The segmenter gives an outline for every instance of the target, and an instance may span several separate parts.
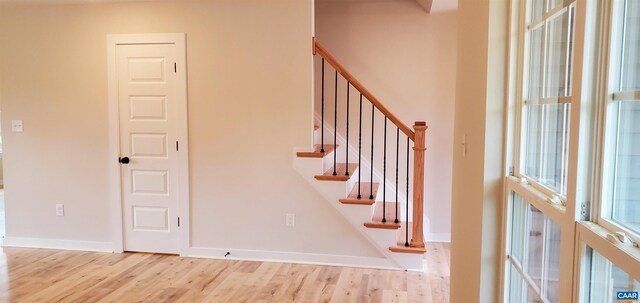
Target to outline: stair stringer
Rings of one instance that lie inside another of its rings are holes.
[[[389,267],[397,269],[416,271],[423,271],[423,254],[414,254],[394,253],[389,250],[389,246],[396,246],[397,240],[398,230],[376,229],[366,228],[363,223],[371,221],[374,209],[374,206],[362,205],[351,205],[339,203],[339,199],[345,197],[348,193],[349,188],[347,182],[325,181],[316,180],[313,176],[323,173],[323,166],[321,158],[300,158],[296,156],[296,152],[304,149],[296,149],[293,155],[294,161],[293,165],[295,170],[318,192],[364,237],[389,261]]]

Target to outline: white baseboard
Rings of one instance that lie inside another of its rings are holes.
[[[350,267],[395,270],[403,270],[385,258],[351,256],[292,252],[264,251],[258,250],[191,247],[181,256],[185,257],[219,259],[252,261],[265,262],[275,262],[318,265],[333,266],[346,266]],[[109,242],[83,241],[17,237],[6,237],[0,240],[0,246],[5,247],[14,247],[48,249],[69,250],[99,252],[114,252],[113,243]],[[433,242],[447,242],[445,241],[430,241]],[[230,255],[225,256],[229,251]]]
[[[309,253],[289,252],[267,251],[239,249],[230,249],[190,247],[184,257],[220,259],[271,262],[277,262],[303,264],[335,266],[344,266],[364,268],[402,270],[393,264],[387,258],[364,257],[339,255],[317,254]],[[230,254],[225,257],[228,251]]]
[[[2,246],[7,247],[41,248],[48,249],[73,250],[83,251],[102,252],[113,252],[113,243],[109,242],[81,241],[69,240],[36,238],[16,237],[5,237]]]
[[[425,236],[425,240],[428,242],[449,243],[451,242],[451,234],[449,233],[426,233]]]

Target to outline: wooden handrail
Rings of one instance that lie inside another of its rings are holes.
[[[405,124],[385,107],[366,87],[351,74],[321,45],[313,38],[314,50],[314,56],[317,52],[346,79],[354,87],[381,112],[405,134],[413,141],[415,142],[415,134],[413,130]]]

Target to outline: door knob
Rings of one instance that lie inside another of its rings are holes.
[[[128,164],[130,161],[131,160],[127,157],[123,157],[118,159],[119,163],[124,164]]]

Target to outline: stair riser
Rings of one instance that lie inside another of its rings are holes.
[[[358,175],[360,172],[360,168],[350,171],[350,176],[346,183],[348,191],[349,193],[358,183]],[[325,171],[329,169],[333,166],[333,153],[335,152],[330,152],[322,159],[323,165],[322,171]],[[395,200],[395,189],[389,184],[387,184],[386,189],[386,197],[387,201],[391,200]],[[370,171],[362,170],[360,178],[361,182],[370,182]],[[381,184],[378,191],[378,192],[375,196],[375,201],[380,203],[383,199],[383,193]],[[400,217],[404,219],[405,217],[404,208],[400,206]],[[368,198],[369,192],[362,192],[364,198]],[[339,155],[341,152],[341,147],[339,146],[337,151]],[[398,200],[405,201],[401,196]],[[412,215],[410,212],[410,221]],[[377,182],[374,178],[374,182]],[[395,213],[393,213],[393,214],[395,218]],[[340,159],[337,160],[340,162]],[[395,183],[392,185],[395,186]]]
[[[416,255],[395,253],[391,252],[388,248],[398,241],[399,234],[396,230],[374,229],[367,228],[362,224],[371,220],[371,216],[375,207],[368,205],[348,205],[340,203],[339,199],[347,196],[350,189],[345,182],[325,181],[321,181],[315,180],[314,176],[320,172],[318,166],[322,165],[322,159],[306,158],[300,158],[294,157],[294,167],[299,174],[306,180],[334,207],[341,213],[343,217],[372,243],[379,251],[382,254],[392,261],[401,269],[405,269],[421,271],[423,266],[422,259],[422,255]]]
[[[383,217],[383,212],[382,201],[376,203],[372,215],[372,221],[381,222]],[[395,220],[395,216],[396,210],[395,211],[396,203],[394,202],[386,202],[386,217],[387,221],[392,222]],[[399,221],[403,221],[405,218],[403,215],[403,209],[402,205],[398,205],[398,217]]]
[[[406,228],[407,224],[404,223],[406,222],[402,222],[400,228],[398,229],[396,242],[399,246],[403,246],[405,244],[406,234]],[[409,242],[411,242],[412,236],[412,228],[409,228],[409,232],[408,236]],[[412,227],[413,222],[409,222],[408,225]]]
[[[338,134],[337,139],[338,148],[337,153],[337,162],[345,162],[345,152],[346,146],[349,146],[349,163],[358,163],[358,145],[348,145],[344,137]],[[395,163],[389,163],[387,167],[386,188],[387,201],[396,201],[395,173]],[[333,135],[333,116],[325,116],[324,132],[325,144],[333,144],[334,140]],[[371,179],[371,170],[370,159],[365,156],[361,158],[361,164],[359,169],[362,169],[361,182],[369,182]],[[404,206],[407,198],[405,191],[406,183],[405,176],[400,175],[398,182],[398,201]],[[376,197],[376,201],[382,201],[382,187],[383,171],[376,169],[374,172],[374,182],[381,183],[379,193]],[[322,173],[333,166],[333,154],[323,157],[324,163]],[[314,131],[314,139],[316,144],[320,144],[321,132],[320,128]],[[356,177],[349,180],[349,191],[357,181],[357,171],[351,174]],[[320,115],[316,113],[314,117],[314,121],[315,125],[321,125]],[[413,205],[409,202],[409,220],[413,220],[412,217]],[[363,146],[363,155],[368,155],[370,146]],[[374,162],[379,163],[380,158],[375,158]],[[401,218],[405,218],[404,211]],[[355,136],[358,134],[351,134]]]

